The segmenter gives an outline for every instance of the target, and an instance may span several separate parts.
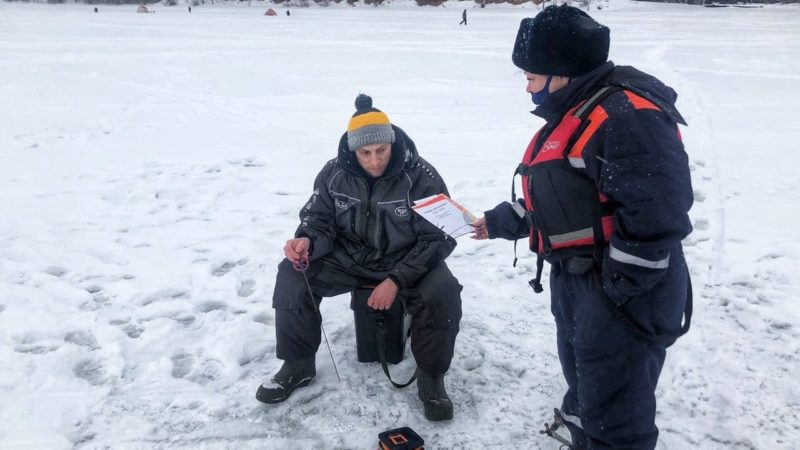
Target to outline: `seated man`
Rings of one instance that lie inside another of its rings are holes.
[[[287,258],[279,264],[273,299],[277,339],[276,352],[283,365],[270,382],[259,387],[256,398],[266,404],[285,401],[295,389],[308,385],[316,374],[315,356],[321,341],[320,316],[311,301],[319,303],[321,298],[339,295],[364,285],[377,285],[368,300],[368,305],[377,310],[389,309],[394,301],[401,301],[407,313],[411,314],[411,349],[418,366],[418,391],[427,420],[450,420],[453,416],[453,406],[445,390],[443,379],[452,359],[461,316],[461,286],[443,262],[456,246],[456,241],[411,211],[411,201],[447,192],[445,184],[434,168],[418,155],[415,145],[402,129],[391,124],[386,114],[372,107],[372,98],[361,93],[356,100],[356,111],[339,143],[338,157],[329,161],[317,176],[312,197],[300,213],[301,224],[283,249]],[[310,298],[303,274],[294,268],[300,262],[308,267],[306,274],[315,298]]]

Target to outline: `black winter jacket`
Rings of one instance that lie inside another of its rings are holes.
[[[580,172],[594,181],[599,191],[612,201],[614,230],[603,264],[604,288],[609,296],[620,303],[651,288],[667,273],[670,256],[683,260],[681,242],[692,230],[688,214],[693,198],[688,159],[680,139],[676,124],[686,124],[674,105],[677,94],[654,77],[627,66],[616,66],[610,61],[602,66],[579,78],[552,94],[533,112],[547,121],[540,133],[539,144],[554,129],[569,110],[588,98],[602,86],[617,86],[633,92],[657,105],[660,110],[634,108],[622,91],[611,95],[600,103],[609,117],[587,143],[583,151],[586,168]],[[506,201],[485,214],[490,238],[515,239],[527,235],[527,226]]]
[[[393,125],[396,136],[389,165],[383,175],[369,183],[367,175],[359,164],[354,153],[348,149],[346,132],[340,139],[338,157],[329,161],[316,177],[313,194],[300,213],[301,224],[295,233],[295,237],[307,237],[312,241],[311,261],[330,254],[344,267],[353,267],[363,273],[371,273],[374,278],[391,278],[401,288],[413,287],[426,274],[442,262],[456,246],[455,240],[413,212],[410,208],[414,201],[437,194],[448,193],[445,183],[433,167],[418,155],[415,145],[402,129]]]

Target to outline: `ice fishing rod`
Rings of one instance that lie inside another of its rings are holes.
[[[302,273],[313,307],[319,318],[320,322],[320,327],[325,340],[326,346],[329,352],[338,381],[341,382],[341,380],[329,342],[324,328],[321,314],[319,310],[312,290],[308,279],[306,273],[309,263],[299,258],[293,265],[296,270]]]

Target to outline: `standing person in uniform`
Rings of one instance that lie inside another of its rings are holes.
[[[433,167],[418,155],[414,142],[403,130],[391,123],[385,113],[372,107],[372,98],[361,93],[356,100],[356,111],[339,143],[338,157],[328,161],[316,178],[313,194],[300,213],[300,225],[283,249],[286,257],[279,265],[273,298],[275,313],[277,358],[285,361],[273,379],[258,388],[256,399],[269,404],[285,401],[295,389],[308,385],[316,375],[315,356],[321,341],[320,316],[312,303],[351,291],[363,285],[376,285],[367,304],[376,310],[387,310],[398,300],[411,316],[411,349],[418,367],[417,387],[426,418],[433,421],[453,419],[453,405],[445,390],[444,376],[450,366],[461,317],[461,287],[444,262],[457,244],[454,239],[411,211],[412,201],[447,192],[445,183]],[[303,274],[294,268],[300,261],[308,267],[306,274],[315,298],[310,298]]]
[[[531,251],[538,253],[536,277],[530,283],[537,293],[543,290],[540,282],[543,260],[550,263],[551,308],[557,327],[557,348],[568,388],[555,421],[570,429],[572,449],[654,449],[657,439],[655,390],[668,346],[688,330],[691,314],[691,284],[680,241],[692,232],[688,212],[694,200],[687,158],[677,125],[686,123],[675,107],[676,93],[657,79],[630,66],[615,66],[608,58],[610,30],[576,8],[564,5],[547,7],[534,18],[521,21],[511,60],[526,73],[527,90],[537,108],[532,112],[546,121],[529,145],[516,174],[521,174],[524,199],[500,204],[475,223],[475,239],[500,238],[514,240],[528,236]],[[550,426],[547,434],[567,441]]]
[[[467,11],[465,8],[462,13],[462,19],[459,25],[467,25]]]

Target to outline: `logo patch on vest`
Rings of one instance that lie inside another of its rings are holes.
[[[335,204],[336,208],[342,209],[346,209],[348,208],[349,202],[345,199],[335,199]]]
[[[541,152],[546,152],[548,151],[555,150],[561,147],[561,141],[551,141],[547,140],[543,145]]]
[[[408,215],[409,213],[408,208],[405,206],[402,206],[395,208],[394,212],[396,216],[400,217],[404,217]]]

